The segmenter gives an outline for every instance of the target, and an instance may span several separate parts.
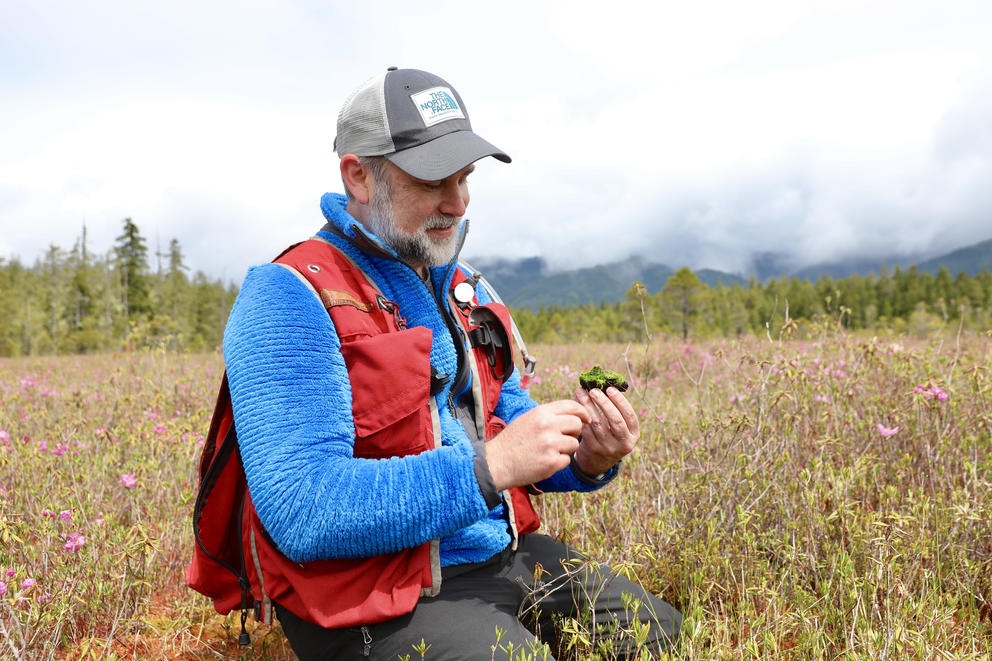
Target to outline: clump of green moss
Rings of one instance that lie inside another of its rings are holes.
[[[594,388],[598,388],[604,392],[610,385],[623,392],[629,388],[628,384],[621,374],[603,369],[598,363],[591,368],[579,374],[579,382],[582,388],[588,391]]]

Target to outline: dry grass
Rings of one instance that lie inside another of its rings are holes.
[[[992,346],[988,336],[928,340],[878,339],[836,335],[819,342],[757,339],[689,344],[656,340],[647,346],[576,345],[532,348],[542,358],[534,391],[539,400],[567,396],[578,370],[596,362],[632,374],[631,400],[641,412],[643,441],[616,484],[591,496],[546,496],[541,504],[546,530],[630,573],[683,611],[685,619],[680,656],[691,659],[877,659],[988,659],[992,642]],[[7,592],[0,597],[0,658],[56,658],[293,659],[280,631],[255,626],[251,648],[237,648],[238,620],[215,615],[206,599],[182,588],[182,569],[191,551],[190,513],[195,492],[195,461],[222,368],[219,355],[142,354],[0,360],[0,573]],[[565,635],[576,659],[596,655],[580,634]],[[135,475],[135,487],[125,487],[121,475]]]

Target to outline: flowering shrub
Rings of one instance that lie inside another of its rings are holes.
[[[899,430],[899,426],[893,427],[887,427],[879,422],[876,426],[879,435],[883,438],[890,438],[896,434]]]

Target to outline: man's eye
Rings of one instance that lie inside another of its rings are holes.
[[[442,188],[442,184],[439,182],[425,182],[423,186],[429,190],[439,190]]]

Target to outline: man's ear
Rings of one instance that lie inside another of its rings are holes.
[[[340,168],[342,179],[356,202],[363,205],[369,204],[374,186],[374,180],[370,171],[360,163],[359,157],[353,154],[346,154],[341,157]]]

